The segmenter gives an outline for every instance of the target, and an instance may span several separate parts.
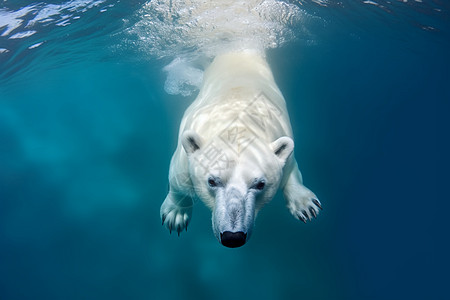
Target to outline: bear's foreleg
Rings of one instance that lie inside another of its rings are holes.
[[[284,198],[285,198],[287,206],[291,214],[295,217],[306,223],[306,221],[316,217],[322,208],[321,204],[316,195],[302,184],[302,176],[299,170],[298,166],[296,162],[294,162],[294,167],[290,170],[290,174],[287,174],[287,179],[283,189]]]
[[[192,216],[193,202],[195,195],[192,188],[192,183],[189,176],[189,173],[185,172],[175,172],[176,168],[173,168],[174,163],[172,160],[169,181],[169,191],[160,209],[160,215],[162,220],[162,224],[166,226],[169,229],[170,233],[174,230],[176,230],[178,234],[182,231],[187,228]],[[185,170],[184,165],[175,163],[175,165],[180,167],[180,169]]]

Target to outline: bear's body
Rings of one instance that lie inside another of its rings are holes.
[[[229,247],[238,247],[245,243],[250,236],[256,214],[275,194],[278,188],[282,188],[290,211],[296,217],[304,221],[316,216],[320,207],[320,203],[312,192],[302,185],[302,178],[293,154],[292,131],[284,98],[276,85],[271,71],[263,56],[255,52],[245,51],[217,56],[205,73],[203,85],[197,98],[186,111],[181,122],[178,145],[171,162],[169,174],[169,193],[161,208],[161,217],[168,228],[179,232],[186,228],[191,218],[193,200],[199,197],[213,212],[213,229],[216,236],[221,243]]]

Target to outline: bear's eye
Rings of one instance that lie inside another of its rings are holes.
[[[265,182],[263,181],[259,181],[255,186],[256,189],[261,190],[265,187]]]
[[[216,181],[212,178],[209,178],[208,180],[208,184],[211,188],[212,187],[218,186],[217,185]]]

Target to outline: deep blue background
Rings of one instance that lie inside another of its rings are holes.
[[[167,95],[163,89],[165,60],[126,61],[106,60],[78,61],[55,68],[35,67],[34,74],[21,74],[12,81],[1,83],[0,96],[0,299],[7,299],[403,299],[446,299],[446,266],[441,246],[447,238],[440,191],[444,180],[437,176],[443,157],[438,149],[448,136],[448,129],[440,130],[443,105],[450,99],[448,40],[444,33],[424,31],[409,25],[394,26],[383,19],[371,18],[372,9],[367,16],[347,17],[339,10],[323,17],[329,20],[327,27],[316,30],[317,37],[314,46],[299,41],[268,52],[268,60],[288,104],[296,141],[296,154],[306,185],[318,195],[325,207],[318,219],[306,225],[291,217],[280,194],[259,214],[252,239],[243,248],[229,249],[221,246],[212,234],[209,211],[200,203],[196,204],[189,232],[179,237],[170,234],[160,225],[159,208],[166,194],[169,161],[176,144],[178,124],[191,99]]]

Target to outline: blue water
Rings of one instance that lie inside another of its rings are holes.
[[[63,1],[0,1],[0,104],[0,299],[447,299],[448,272],[441,246],[447,238],[440,192],[446,182],[437,176],[442,160],[439,148],[447,133],[440,134],[442,106],[450,100],[450,5],[444,1],[291,1],[310,17],[289,29],[300,33],[279,46],[268,47],[267,56],[277,82],[287,101],[296,142],[296,155],[307,186],[318,195],[325,208],[317,218],[306,225],[290,216],[280,193],[259,213],[251,240],[243,248],[231,249],[219,245],[212,232],[210,211],[201,203],[196,203],[189,231],[178,237],[161,226],[159,208],[166,195],[169,162],[176,145],[178,126],[184,111],[196,94],[186,96],[169,94],[164,88],[168,74],[162,70],[174,57],[157,49],[153,40],[143,46],[129,30],[139,21],[143,1]],[[29,21],[50,4],[57,12],[46,21],[27,26]],[[11,15],[25,7],[31,10],[18,18],[24,22],[13,29]]]

